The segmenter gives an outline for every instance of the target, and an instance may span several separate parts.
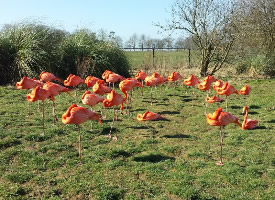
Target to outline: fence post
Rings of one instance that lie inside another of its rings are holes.
[[[191,51],[189,47],[188,52],[188,67],[190,67],[191,57]]]
[[[152,48],[153,52],[153,67],[154,69],[154,64],[155,52],[155,46],[154,44]]]

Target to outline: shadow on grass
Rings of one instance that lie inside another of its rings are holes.
[[[176,134],[172,135],[164,135],[161,137],[168,138],[191,138],[191,136],[189,135],[179,134]]]
[[[98,134],[101,135],[108,135],[110,133],[111,127],[106,127],[108,128],[103,128],[103,130]],[[112,129],[112,133],[115,133],[116,131],[119,132],[119,129],[117,129],[113,127]]]
[[[170,104],[162,103],[158,103],[155,105],[161,105],[168,106]]]
[[[102,120],[102,122],[107,122],[105,123],[109,122],[113,122],[113,119],[110,119],[106,120]],[[114,123],[123,121],[120,119],[118,119],[114,121]]]
[[[254,129],[268,129],[264,126],[259,126]]]
[[[143,111],[147,110],[143,108],[140,108],[136,109],[131,111]]]
[[[149,129],[153,127],[143,126],[129,126],[125,128],[139,129]]]
[[[173,157],[164,156],[160,154],[148,154],[150,155],[146,155],[134,157],[134,159],[133,160],[137,162],[150,162],[155,163],[167,160],[171,160],[173,161],[176,159]]]
[[[231,106],[232,109],[242,109],[244,107],[238,106]]]
[[[184,102],[191,102],[193,100],[191,99],[183,99]]]
[[[267,123],[275,123],[275,120],[269,120],[271,121],[267,121]]]
[[[180,112],[176,111],[163,111],[158,114],[180,114]]]
[[[252,105],[248,107],[251,109],[260,109],[261,107],[256,105]]]
[[[249,114],[253,115],[256,114],[260,114],[257,112],[253,111],[249,111]]]

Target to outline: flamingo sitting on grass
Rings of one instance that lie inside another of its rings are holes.
[[[83,107],[79,106],[75,105],[77,104],[72,104],[68,109],[62,116],[62,122],[65,124],[75,124],[78,128],[78,144],[79,158],[80,164],[82,163],[81,146],[81,145],[80,124],[88,120],[96,120],[101,124],[102,124],[101,120],[101,116]]]
[[[231,123],[234,123],[241,127],[241,125],[238,121],[238,118],[234,116],[227,112],[225,112],[221,109],[223,108],[218,108],[213,114],[209,113],[206,117],[207,122],[212,126],[219,126],[220,128],[220,162],[215,164],[219,165],[223,165],[222,158],[222,153],[223,137],[222,128]]]
[[[140,121],[150,121],[154,120],[165,119],[159,114],[148,111],[147,111],[143,114],[138,114],[137,116],[137,120]]]
[[[244,120],[242,124],[242,129],[245,130],[255,129],[258,125],[258,121],[257,120],[247,119],[248,115],[248,108],[249,107],[245,106],[244,105],[242,114],[245,115]]]
[[[211,97],[206,97],[206,102],[209,103],[221,102],[225,101],[224,100],[218,97],[216,97],[215,95]]]

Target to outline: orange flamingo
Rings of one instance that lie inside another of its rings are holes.
[[[248,85],[245,84],[243,88],[239,91],[241,95],[244,95],[244,102],[246,105],[246,95],[247,97],[250,93],[251,89]]]
[[[48,98],[50,98],[51,93],[47,90],[42,88],[38,86],[34,88],[31,93],[27,95],[27,101],[30,102],[34,102],[40,100],[42,101],[42,120],[43,130],[43,134],[45,134],[44,117],[45,119],[44,114],[44,100]]]
[[[125,102],[127,98],[127,92],[132,90],[135,87],[143,87],[141,83],[138,80],[130,78],[128,78],[120,82],[119,87],[123,94],[125,95],[124,100]]]
[[[238,91],[231,85],[227,83],[229,82],[226,82],[220,89],[216,90],[217,94],[222,95],[226,95],[226,112],[228,109],[228,96],[229,96],[234,93],[237,94],[238,94]]]
[[[140,71],[135,75],[135,79],[140,80],[141,80],[142,86],[142,97],[143,95],[143,91],[144,81],[147,76],[148,76],[145,72],[141,71]]]
[[[108,83],[112,83],[113,88],[114,90],[114,83],[118,82],[119,81],[125,80],[126,79],[122,76],[118,74],[114,73],[110,74],[109,75],[106,79],[107,84]]]
[[[159,114],[148,111],[147,111],[143,114],[138,114],[137,116],[137,120],[140,121],[149,121],[154,120],[165,119]]]
[[[85,80],[84,80],[78,76],[77,75],[69,74],[69,75],[65,81],[64,79],[64,85],[66,86],[70,86],[74,87],[74,88],[80,84],[85,84]],[[75,90],[75,101],[77,101],[77,90]]]
[[[170,81],[171,82],[179,80],[183,78],[178,72],[172,72],[170,76],[168,76],[167,81]]]
[[[158,82],[157,78],[156,78],[152,76],[147,76],[145,79],[145,85],[150,87],[151,89],[151,106],[153,104],[152,101],[152,87],[157,85],[157,80]]]
[[[192,98],[192,108],[193,106],[193,101],[195,92],[195,88],[194,86],[200,83],[200,82],[197,77],[192,74],[191,74],[189,78],[184,80],[184,84],[187,86],[191,86],[193,87]]]
[[[34,79],[27,78],[29,77],[24,76],[21,80],[22,81],[17,82],[16,85],[17,89],[24,89],[28,90],[34,88],[38,86],[43,86],[44,83],[40,81],[33,78]]]
[[[43,89],[45,89],[49,91],[50,93],[51,98],[52,102],[53,110],[53,123],[55,124],[58,120],[57,116],[56,118],[55,107],[55,101],[54,96],[56,96],[60,94],[61,92],[65,92],[71,96],[70,92],[69,94],[69,89],[65,87],[55,83],[53,83],[49,81],[47,82],[43,85]]]
[[[107,93],[110,93],[112,89],[110,87],[106,86],[104,80],[100,80],[96,82],[96,83],[93,87],[93,92],[102,96]]]
[[[62,116],[62,122],[65,124],[75,124],[78,128],[78,140],[79,146],[78,146],[80,165],[82,161],[81,148],[81,141],[80,128],[80,124],[88,120],[96,120],[101,124],[102,124],[101,120],[101,116],[83,107],[79,106],[75,105],[77,104],[72,104],[68,109]]]
[[[224,100],[218,97],[216,97],[215,95],[211,97],[206,97],[206,102],[211,103],[219,102],[223,102]]]
[[[114,123],[115,119],[115,117],[117,121],[117,115],[115,109],[116,111],[115,107],[119,105],[121,105],[120,109],[122,112],[123,108],[123,105],[124,99],[118,92],[117,94],[114,90],[110,90],[112,91],[107,95],[107,97],[102,103],[104,107],[113,107],[113,121],[111,127],[110,132],[108,136],[109,137],[111,138],[112,137],[111,135],[112,127]],[[112,138],[115,140],[119,139],[118,138],[117,135],[117,130],[116,128],[115,137]],[[116,117],[115,116],[116,114]]]
[[[102,73],[102,77],[105,81],[107,79],[109,75],[113,73],[113,72],[109,70],[105,70],[103,74]]]
[[[245,115],[244,120],[242,124],[242,129],[244,130],[248,129],[248,130],[256,128],[258,126],[258,122],[257,120],[247,119],[248,115],[248,108],[249,107],[245,106],[243,108],[243,115]]]
[[[99,79],[100,80],[99,78],[91,76],[88,76],[87,78],[86,76],[85,83],[87,87],[88,88],[93,87],[96,83]]]
[[[86,105],[89,105],[91,108],[91,112],[92,110],[93,112],[92,107],[96,105],[100,102],[103,102],[104,98],[103,97],[96,94],[94,93],[89,92],[91,91],[86,91],[82,96],[82,103]],[[92,120],[91,122],[91,131],[92,129]]]
[[[215,164],[219,165],[223,165],[222,158],[222,153],[223,137],[222,128],[230,123],[234,123],[241,127],[241,125],[238,121],[238,118],[234,116],[227,112],[225,112],[221,109],[223,108],[218,108],[213,114],[209,113],[206,117],[207,122],[212,126],[220,126],[220,162]]]
[[[220,80],[218,80],[214,83],[213,88],[216,92],[217,90],[222,88],[223,84],[224,83]]]
[[[62,80],[51,73],[43,71],[42,71],[40,75],[39,74],[40,81],[45,82],[56,80],[60,82],[60,83],[64,82]]]

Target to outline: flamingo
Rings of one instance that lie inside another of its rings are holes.
[[[102,75],[102,77],[105,81],[107,79],[109,75],[113,73],[113,72],[109,70],[105,70]]]
[[[93,87],[96,83],[99,79],[100,80],[99,78],[91,76],[88,76],[87,78],[86,76],[85,83],[87,87],[88,88]]]
[[[221,80],[218,80],[214,83],[213,88],[216,92],[219,88],[220,90],[224,84]]]
[[[222,128],[230,123],[234,123],[241,127],[241,125],[238,121],[238,118],[234,116],[227,112],[225,112],[219,107],[213,114],[209,113],[206,117],[207,122],[212,126],[220,126],[220,162],[216,163],[216,165],[223,165],[222,158],[222,153],[223,137]]]
[[[110,74],[109,75],[106,79],[106,82],[110,84],[111,82],[114,90],[114,83],[120,81],[124,80],[126,79],[122,76],[118,74],[114,73]]]
[[[219,102],[223,102],[224,100],[218,97],[216,97],[215,95],[211,97],[206,97],[206,102],[211,103]]]
[[[152,76],[147,76],[145,79],[145,85],[150,87],[151,89],[151,106],[153,104],[152,101],[152,87],[157,85],[157,80],[158,82],[157,78],[156,78]]]
[[[226,95],[226,112],[228,109],[228,96],[229,96],[234,93],[237,94],[238,94],[238,91],[231,85],[227,83],[229,82],[226,82],[223,86],[223,87],[217,90],[216,89],[217,94],[222,95]]]
[[[195,87],[194,86],[200,83],[200,82],[197,77],[192,74],[191,74],[189,78],[184,80],[184,84],[187,86],[191,86],[193,87],[192,100],[192,108],[193,106],[193,102],[195,90]]]
[[[49,91],[50,93],[51,98],[52,102],[53,110],[53,123],[55,124],[58,120],[57,116],[56,118],[55,107],[55,101],[54,96],[56,96],[60,94],[61,92],[65,92],[71,96],[73,96],[69,93],[69,89],[65,87],[55,83],[53,83],[49,81],[47,82],[43,85],[43,89],[45,89]]]
[[[91,91],[86,91],[82,96],[82,103],[86,105],[89,105],[91,107],[91,111],[93,111],[92,108],[94,106],[100,102],[103,102],[104,98],[103,97],[96,94],[94,93],[89,92]],[[91,122],[91,132],[92,130],[92,120]]]
[[[126,79],[120,82],[119,87],[123,94],[125,95],[124,100],[128,105],[128,102],[126,102],[127,98],[127,92],[132,90],[135,87],[143,87],[141,83],[137,80],[135,79],[130,78]],[[131,100],[130,101],[131,103]]]
[[[103,95],[107,93],[110,93],[112,89],[110,87],[106,86],[105,87],[105,83],[104,80],[100,80],[98,81],[97,81],[95,85],[93,87],[93,92],[102,96]]]
[[[75,105],[77,104],[72,104],[68,109],[62,116],[62,122],[65,124],[75,124],[78,128],[78,145],[79,157],[80,165],[82,161],[81,148],[81,141],[80,128],[80,124],[88,120],[96,120],[101,124],[102,124],[101,120],[101,116],[83,107],[79,106]]]
[[[115,106],[121,105],[120,109],[122,112],[123,108],[123,105],[124,99],[118,92],[117,94],[114,90],[110,90],[112,91],[107,95],[107,97],[102,103],[104,107],[113,107],[113,113],[114,113],[113,118],[113,122],[112,124],[113,126],[115,119]],[[117,128],[116,130],[115,137],[113,137],[113,141],[118,139],[117,136]],[[111,135],[112,127],[111,125],[111,127],[110,132],[108,136],[110,138],[112,137]],[[116,115],[116,119],[117,121],[117,117]]]
[[[69,74],[69,75],[65,81],[64,79],[64,85],[66,86],[70,86],[75,87],[79,85],[80,84],[85,84],[85,80],[84,80],[78,76],[77,75]],[[75,90],[75,102],[77,98],[77,90]]]
[[[32,89],[38,86],[42,87],[44,83],[40,81],[35,79],[35,78],[32,79],[25,76],[20,80],[22,81],[17,82],[16,85],[17,89],[26,89],[28,95],[28,90],[31,89]],[[30,116],[30,105],[28,101],[28,113]],[[39,108],[39,103],[38,105],[38,110]]]
[[[242,124],[242,129],[244,130],[248,129],[248,130],[256,128],[258,126],[258,122],[257,120],[247,119],[248,115],[248,107],[246,106],[244,106],[243,109],[242,115],[243,114],[245,115],[244,120]]]
[[[141,71],[140,71],[135,75],[135,79],[140,80],[141,80],[142,86],[142,97],[143,95],[143,91],[144,81],[147,76],[148,76],[145,72]]]
[[[149,121],[154,120],[165,119],[159,114],[148,111],[147,111],[143,114],[138,114],[137,116],[137,120],[140,121],[146,121],[151,120]]]
[[[170,82],[174,82],[175,86],[176,85],[176,81],[182,79],[183,77],[177,72],[172,72],[170,76],[168,76],[167,81]]]
[[[241,95],[244,95],[244,100],[246,105],[246,96],[250,94],[251,89],[246,83],[243,88],[239,91]]]
[[[45,131],[44,120],[45,116],[44,118],[44,100],[48,98],[50,98],[51,93],[47,90],[42,88],[43,87],[38,86],[34,88],[31,93],[27,95],[27,101],[30,102],[34,102],[38,100],[41,100],[42,102],[42,121],[43,129],[43,133],[45,136]]]
[[[51,73],[43,71],[42,71],[40,75],[39,74],[40,81],[45,82],[56,80],[60,82],[60,83],[64,82],[62,80]]]

